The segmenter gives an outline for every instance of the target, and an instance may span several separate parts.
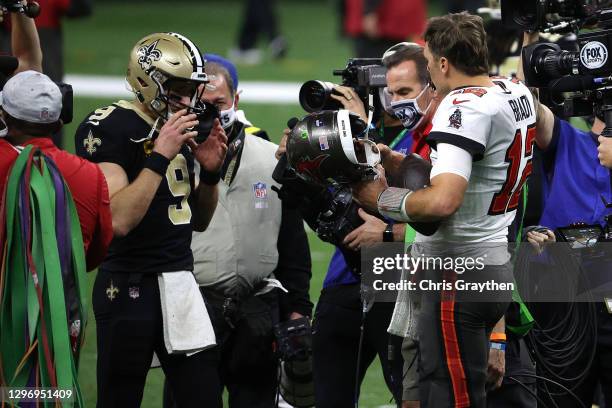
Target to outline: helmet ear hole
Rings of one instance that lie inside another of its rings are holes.
[[[149,86],[148,85],[141,77],[137,77],[137,79],[141,87],[145,88]]]

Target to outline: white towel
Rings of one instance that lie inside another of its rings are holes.
[[[165,345],[168,353],[184,353],[190,355],[216,345],[216,340],[213,327],[200,291],[192,272],[188,271],[164,273],[158,275],[163,323]]]
[[[420,296],[415,293],[411,293],[406,289],[398,291],[396,300],[390,323],[387,332],[393,335],[410,338],[414,340],[418,340],[418,322],[420,311]],[[401,273],[401,282],[411,279],[411,275],[407,269],[403,269]],[[405,243],[404,253],[411,254],[411,247],[410,243]]]

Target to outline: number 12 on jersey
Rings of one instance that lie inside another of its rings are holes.
[[[527,178],[532,173],[532,167],[533,145],[535,140],[536,132],[535,123],[528,126],[524,134],[522,129],[517,129],[513,141],[507,150],[505,160],[508,165],[506,180],[503,185],[501,191],[494,194],[488,213],[490,215],[500,215],[517,209],[522,188]]]

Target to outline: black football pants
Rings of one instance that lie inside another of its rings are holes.
[[[96,278],[93,291],[93,304],[97,327],[97,345],[98,349],[97,372],[97,406],[105,408],[110,407],[140,407],[147,374],[155,351],[177,401],[178,407],[223,407],[219,391],[220,384],[216,368],[218,360],[218,352],[216,347],[189,356],[168,354],[164,342],[159,289],[157,275],[144,275],[138,276],[127,273],[110,273],[100,270]]]
[[[500,296],[501,301],[477,302],[462,301],[460,294],[451,288],[435,295],[424,292],[419,323],[419,391],[422,408],[461,408],[465,407],[486,408],[486,385],[489,349],[489,336],[494,326],[504,314],[509,304],[510,297]],[[510,270],[508,265],[497,267],[488,267],[484,269],[492,272],[492,268],[500,268],[499,274],[490,273],[502,277]],[[443,277],[447,282],[457,280],[457,275],[451,271],[443,271]]]

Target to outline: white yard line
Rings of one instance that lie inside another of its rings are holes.
[[[240,81],[239,85],[241,92],[239,101],[249,103],[274,104],[297,104],[299,91],[301,84],[288,82],[256,81]],[[69,74],[65,76],[65,81],[73,86],[75,97],[121,98],[127,98],[133,94],[128,90],[127,85],[123,77],[73,74]]]

